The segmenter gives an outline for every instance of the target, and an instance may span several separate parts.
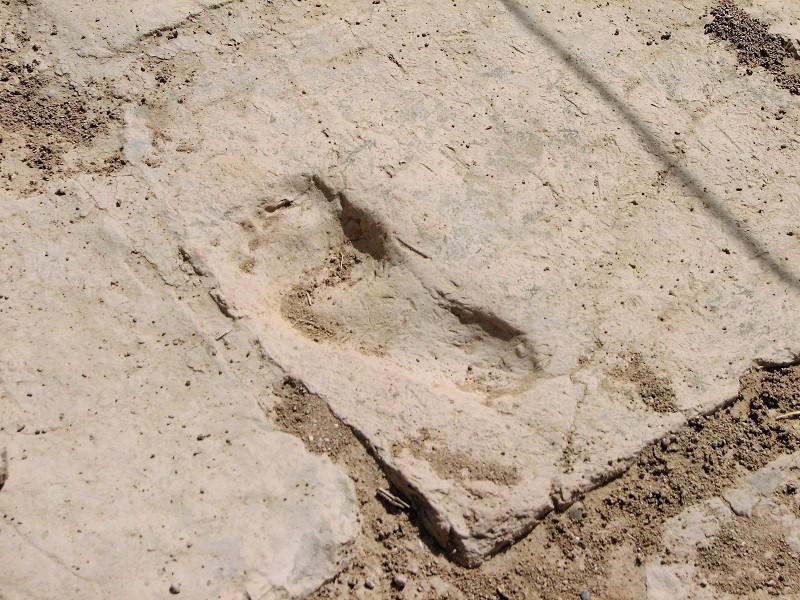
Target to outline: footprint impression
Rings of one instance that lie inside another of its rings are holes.
[[[339,345],[395,362],[410,370],[417,369],[439,374],[463,390],[481,392],[489,398],[524,391],[534,381],[538,369],[534,351],[523,332],[488,311],[465,304],[426,284],[414,272],[408,252],[398,243],[385,223],[318,176],[305,176],[295,198],[260,207],[250,222],[254,240],[249,244],[252,251],[259,247],[258,234],[274,238],[279,231],[283,246],[295,250],[295,259],[304,266],[281,300],[281,313],[301,334],[317,343]],[[242,270],[248,271],[255,259],[244,258]]]

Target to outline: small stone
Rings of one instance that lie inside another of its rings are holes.
[[[370,589],[370,590],[375,588],[375,584],[372,580],[368,579],[364,581],[364,586],[366,589]]]
[[[169,593],[173,595],[181,594],[180,593],[180,587],[176,584],[171,584],[169,588]]]
[[[392,580],[392,587],[400,591],[405,588],[407,584],[406,579],[402,575],[396,574]]]
[[[577,523],[579,523],[583,521],[586,515],[586,513],[583,504],[579,502],[577,502],[568,509],[567,513],[571,520]]]
[[[590,600],[590,592],[588,591],[582,591],[580,594],[580,600]]]

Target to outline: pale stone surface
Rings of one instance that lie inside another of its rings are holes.
[[[101,2],[81,2],[77,0],[44,0],[36,7],[44,17],[40,27],[46,30],[54,26],[62,37],[59,41],[65,44],[64,52],[74,51],[80,57],[109,58],[121,50],[131,50],[137,41],[180,25],[189,18],[211,7],[222,7],[231,1],[214,2],[207,0],[172,0],[168,1],[146,0],[132,3],[121,0],[105,0]]]
[[[53,343],[44,321],[80,329],[82,343],[122,354],[134,341],[127,321],[110,335],[108,321],[130,313],[129,299],[106,280],[149,277],[139,288],[172,297],[165,306],[143,297],[145,323],[154,309],[173,313],[176,295],[192,299],[184,309],[201,348],[211,348],[225,326],[254,337],[266,364],[303,382],[373,447],[394,483],[417,504],[434,536],[455,559],[472,565],[528,532],[547,511],[614,476],[647,443],[735,396],[739,374],[756,361],[781,362],[800,352],[800,248],[797,227],[798,110],[763,72],[740,78],[733,54],[703,35],[704,2],[597,7],[522,10],[514,1],[448,5],[426,2],[238,3],[200,13],[198,3],[110,3],[101,22],[94,22],[97,5],[49,1],[24,10],[22,15],[48,44],[49,23],[60,28],[49,65],[80,88],[101,79],[124,109],[124,126],[114,133],[128,163],[111,176],[73,175],[68,199],[79,198],[125,241],[88,262],[89,301],[108,296],[94,324],[80,294],[52,301],[20,330],[4,356],[4,380],[38,386],[25,352],[54,365],[77,349]],[[48,426],[114,405],[114,399],[144,393],[110,372],[100,386],[79,376],[52,383],[58,400],[32,405],[16,394],[7,401],[15,415],[35,415]],[[314,543],[325,547],[328,573],[351,532],[352,501],[338,473],[289,444],[292,461],[308,465],[315,487],[337,490],[334,502],[320,498],[302,530],[317,531],[317,518],[331,530]],[[185,417],[223,426],[218,406],[233,406],[225,418],[250,422],[256,403],[237,404],[243,379],[239,371],[204,384],[209,405],[178,403]],[[345,254],[358,260],[344,278],[309,291],[304,310],[286,311],[291,294],[345,263]],[[183,352],[159,367],[171,375],[192,356]],[[279,445],[280,435],[264,431],[256,435],[265,449]],[[79,242],[65,238],[59,257],[84,251]],[[29,248],[26,255],[40,269],[56,268]],[[226,316],[208,317],[209,290]],[[655,389],[667,403],[657,406],[642,392]],[[219,494],[236,492],[228,479],[219,481]],[[273,476],[284,483],[299,474],[279,470]],[[177,37],[144,34],[177,27]],[[644,44],[667,30],[670,42]],[[326,335],[308,335],[320,323]]]
[[[407,30],[455,31],[462,21],[471,26],[438,40],[442,64],[458,64],[458,78],[426,59],[423,38],[417,38],[411,58],[399,58],[400,36],[390,27],[378,47],[361,48],[361,41],[389,19],[381,7],[356,16],[346,4],[336,8],[343,20],[333,24],[328,15],[292,29],[291,42],[253,42],[240,64],[221,73],[207,66],[226,96],[246,95],[235,117],[224,104],[180,116],[169,129],[171,138],[194,138],[213,128],[217,136],[180,161],[182,173],[165,185],[187,191],[198,185],[240,198],[232,219],[230,201],[204,203],[204,226],[184,218],[194,253],[208,265],[233,313],[259,331],[268,354],[322,397],[373,444],[402,488],[424,505],[436,536],[469,563],[523,533],[558,500],[603,480],[643,445],[698,411],[709,410],[735,394],[738,375],[755,360],[783,361],[798,347],[798,323],[785,317],[799,309],[796,284],[779,279],[702,204],[720,203],[778,257],[797,255],[797,243],[788,236],[794,212],[759,211],[752,182],[760,180],[788,199],[795,195],[786,155],[776,156],[778,170],[744,160],[735,147],[765,148],[776,134],[762,127],[761,105],[780,101],[780,91],[734,78],[728,53],[709,48],[700,28],[683,25],[678,41],[696,63],[689,72],[669,49],[654,49],[655,57],[627,55],[615,65],[632,73],[621,81],[602,78],[621,95],[626,80],[638,90],[623,98],[668,154],[657,158],[639,143],[634,129],[499,6],[486,10],[481,23],[472,7],[438,15],[435,26],[422,24],[415,12],[401,11]],[[309,308],[344,329],[334,340],[315,342],[288,326],[279,311],[282,296],[311,276],[344,241],[338,195],[373,218],[373,235],[386,238],[378,260],[367,257],[349,282]],[[408,449],[414,439],[427,436],[448,451],[517,470],[520,480],[512,487],[447,477]],[[635,386],[615,376],[629,353],[641,354],[654,376],[669,380],[679,412],[655,413],[637,396]],[[613,36],[594,34],[576,49],[590,66],[616,42]],[[741,107],[730,125],[739,139],[733,143],[717,125],[735,101]],[[252,60],[277,45],[280,50],[255,82]],[[712,195],[697,202],[686,189],[686,178],[696,176]],[[262,154],[260,140],[281,140],[281,165]],[[467,370],[494,365],[493,382],[475,385]],[[293,205],[271,214],[258,209],[285,198]],[[509,359],[520,343],[535,361]],[[463,46],[480,48],[480,58],[455,53]],[[718,62],[727,61],[726,80],[720,86]],[[545,115],[534,112],[537,104],[560,107]],[[508,50],[498,39],[511,39],[523,53]],[[371,98],[351,93],[357,79]],[[573,44],[586,29],[563,34]],[[540,85],[549,74],[560,86]],[[304,108],[291,111],[290,97]],[[391,53],[404,68],[385,59]]]
[[[64,196],[33,197],[20,201],[4,195],[0,218],[5,303],[0,330],[4,342],[0,350],[0,446],[8,456],[8,478],[0,493],[0,596],[7,599],[72,597],[115,598],[168,597],[170,585],[192,598],[280,598],[304,596],[338,571],[358,530],[355,499],[350,480],[326,459],[310,456],[297,439],[272,429],[259,406],[258,388],[239,377],[221,347],[192,321],[207,314],[203,325],[218,327],[215,307],[190,309],[138,251],[100,205],[95,203],[76,181]],[[257,376],[266,383],[275,375],[264,369]],[[41,202],[50,204],[47,213],[35,209]]]
[[[747,7],[748,13],[768,24],[771,32],[779,34],[791,39],[800,39],[800,7],[793,3],[789,3],[778,0],[759,0],[756,2],[750,2]]]
[[[662,565],[652,565],[646,569],[646,578],[647,600],[683,600],[689,598],[679,579],[675,574],[672,568]]]

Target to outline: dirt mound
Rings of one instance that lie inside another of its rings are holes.
[[[800,65],[791,50],[791,41],[779,35],[770,33],[766,24],[752,17],[730,0],[725,0],[712,9],[710,13],[714,20],[706,25],[705,31],[714,37],[731,43],[735,48],[739,63],[748,68],[748,74],[756,67],[762,67],[773,75],[778,86],[796,95],[800,93]]]

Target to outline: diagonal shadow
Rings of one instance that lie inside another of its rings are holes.
[[[697,178],[684,166],[674,161],[669,154],[669,150],[643,122],[636,113],[599,78],[575,59],[566,46],[534,21],[532,17],[522,8],[516,0],[500,0],[510,13],[535,37],[554,52],[561,61],[592,87],[603,100],[621,115],[624,120],[638,133],[648,151],[658,159],[670,172],[674,173],[691,194],[702,201],[708,212],[720,222],[726,232],[745,246],[762,265],[764,269],[770,272],[790,288],[800,292],[800,278],[785,266],[772,257],[762,243],[743,230],[735,215],[726,208],[721,201],[705,188]]]

